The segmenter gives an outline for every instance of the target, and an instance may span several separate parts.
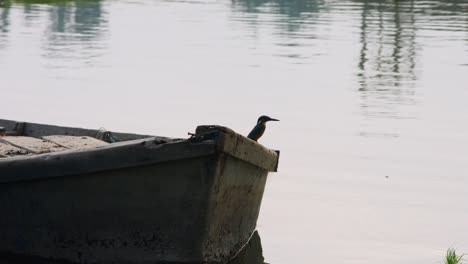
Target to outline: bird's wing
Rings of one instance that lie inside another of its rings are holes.
[[[260,123],[259,125],[258,123],[248,135],[248,138],[252,139],[256,141],[262,136],[265,130],[265,126],[264,125]]]

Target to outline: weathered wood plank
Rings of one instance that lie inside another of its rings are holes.
[[[221,141],[224,143],[219,144],[221,150],[237,158],[250,163],[257,166],[265,169],[269,171],[277,171],[279,156],[279,151],[274,151],[266,148],[254,141],[240,135],[236,134],[232,134],[222,133],[222,137]]]
[[[73,149],[77,150],[84,149],[88,149],[103,146],[110,144],[108,143],[91,137],[83,136],[78,137],[76,136],[53,135],[51,136],[46,136],[42,138],[44,139],[57,144],[65,147],[69,149]]]
[[[66,150],[67,149],[63,147],[49,141],[44,140],[30,137],[18,136],[9,136],[1,138],[2,140],[13,146],[26,150],[29,152],[36,154],[54,152]]]
[[[0,142],[0,158],[12,157],[14,156],[23,155],[27,155],[28,153],[27,151],[13,146],[9,144],[2,142]]]

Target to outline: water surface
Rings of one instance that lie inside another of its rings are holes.
[[[269,147],[282,150],[279,172],[269,177],[258,225],[262,239],[263,254],[267,263],[350,263],[413,264],[440,263],[447,247],[453,247],[468,252],[468,79],[468,2],[461,0],[439,1],[414,1],[244,0],[223,1],[201,0],[173,1],[152,0],[112,1],[43,1],[6,2],[0,9],[0,88],[1,118],[170,136],[185,137],[200,124],[222,124],[246,135],[262,113],[282,120],[269,126],[260,142]]]

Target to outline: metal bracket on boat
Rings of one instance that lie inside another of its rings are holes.
[[[15,127],[13,131],[7,131],[6,128],[2,127],[0,127],[0,137],[5,136],[22,136],[24,133],[25,123],[23,122],[18,122]]]
[[[22,136],[24,133],[24,131],[26,123],[22,122],[18,122],[16,125],[15,129],[16,135],[17,136]]]

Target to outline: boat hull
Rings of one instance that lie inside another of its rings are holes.
[[[85,152],[55,153],[0,162],[0,251],[6,254],[64,260],[76,263],[151,263],[166,262],[189,263],[222,263],[234,256],[248,241],[255,228],[269,168],[264,165],[266,160],[277,158],[271,151],[266,153],[271,156],[256,164],[240,156],[242,143],[253,144],[239,135],[212,129],[209,137],[188,141],[152,146],[150,138],[124,144],[114,149],[108,147],[97,150],[93,153]],[[117,158],[124,154],[133,155],[132,161],[126,163]],[[230,147],[233,139],[237,140],[235,150]],[[102,164],[112,164],[113,159],[116,163],[113,168]],[[95,159],[84,158],[90,155]]]

